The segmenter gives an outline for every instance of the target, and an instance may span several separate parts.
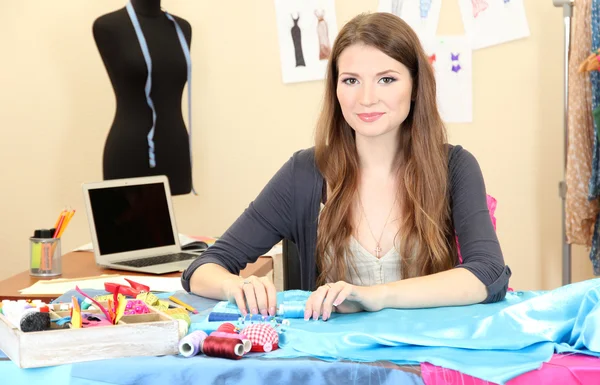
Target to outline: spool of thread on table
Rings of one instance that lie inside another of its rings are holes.
[[[208,322],[212,322],[231,321],[236,321],[240,318],[239,314],[232,313],[216,312],[211,312],[208,317]]]
[[[217,331],[222,332],[231,333],[235,333],[235,330],[236,328],[234,324],[227,322],[225,323],[224,323],[217,328]]]
[[[174,319],[179,319],[185,322],[188,326],[188,327],[190,326],[192,322],[190,317],[188,314],[178,313],[174,313],[172,314],[168,314]]]
[[[287,301],[279,306],[277,311],[277,315],[287,318],[304,318],[304,314],[306,303],[306,301]]]
[[[26,332],[35,332],[44,331],[50,329],[51,324],[49,312],[30,311],[26,311],[22,316],[20,320],[19,325],[21,331]]]
[[[239,341],[243,344],[242,345],[244,349],[244,353],[246,353],[250,351],[252,347],[252,342],[248,339],[241,335],[236,333],[225,332],[219,331],[215,331],[210,334],[210,336],[226,338],[235,339]]]
[[[204,354],[208,356],[232,359],[241,359],[245,351],[242,342],[236,339],[220,337],[208,336],[202,343],[201,349]]]
[[[180,354],[187,358],[197,355],[201,351],[201,347],[203,342],[208,336],[205,332],[201,330],[197,330],[181,339],[178,346]]]
[[[181,339],[185,337],[188,333],[189,329],[189,325],[182,319],[177,319],[178,324],[179,338]]]

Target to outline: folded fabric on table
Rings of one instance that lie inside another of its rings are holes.
[[[264,358],[289,358],[309,356],[327,360],[346,360],[363,362],[388,361],[399,364],[413,364],[427,362],[501,384],[521,374],[538,368],[556,352],[575,352],[600,356],[600,329],[594,325],[600,325],[600,278],[568,285],[551,291],[508,292],[505,300],[498,303],[424,309],[387,309],[374,313],[335,314],[327,321],[305,321],[301,319],[290,319],[290,324],[280,336],[280,349],[264,354]],[[204,322],[192,325],[192,329],[216,330],[218,322]]]

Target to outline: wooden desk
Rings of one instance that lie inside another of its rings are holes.
[[[102,268],[95,263],[94,257],[92,252],[71,252],[63,255],[62,266],[63,273],[60,277],[44,278],[34,277],[30,276],[28,270],[13,276],[0,282],[0,300],[5,299],[10,299],[14,300],[23,299],[28,299],[31,295],[26,296],[21,294],[19,290],[26,288],[41,280],[45,280],[55,278],[78,278],[94,276],[105,274],[113,274],[130,275],[139,276],[148,274]],[[242,278],[252,275],[263,276],[269,273],[273,268],[273,262],[271,257],[260,257],[256,262],[247,266],[241,273]],[[47,301],[53,300],[64,293],[54,293],[56,294],[35,295],[35,299],[41,299]],[[176,277],[182,274],[178,272],[162,275],[160,275],[166,277]]]

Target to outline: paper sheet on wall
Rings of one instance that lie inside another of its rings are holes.
[[[467,36],[440,36],[423,43],[424,47],[434,68],[436,77],[438,109],[444,122],[463,123],[472,121],[472,52]]]
[[[334,0],[275,0],[276,22],[279,39],[280,57],[282,72],[282,79],[284,83],[291,83],[324,79],[326,71],[329,55],[338,31],[336,17]]]
[[[436,34],[439,22],[442,0],[379,0],[378,12],[388,12],[396,15],[402,18],[417,34],[422,42],[434,38]]]
[[[64,293],[70,290],[74,290],[76,285],[83,290],[87,289],[104,290],[104,283],[110,282],[130,286],[125,277],[134,281],[149,286],[151,291],[164,292],[171,292],[183,290],[180,277],[135,276],[117,275],[100,275],[102,276],[74,279],[64,279],[42,280],[27,288],[19,290],[21,294],[30,295],[53,294],[59,294]]]
[[[472,49],[478,49],[495,45],[510,41],[528,37],[530,33],[523,4],[523,0],[459,0],[459,4],[466,34],[470,40]]]

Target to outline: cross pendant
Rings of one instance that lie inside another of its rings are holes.
[[[379,258],[380,257],[380,253],[382,250],[382,249],[378,244],[375,249],[376,254],[376,258]]]

